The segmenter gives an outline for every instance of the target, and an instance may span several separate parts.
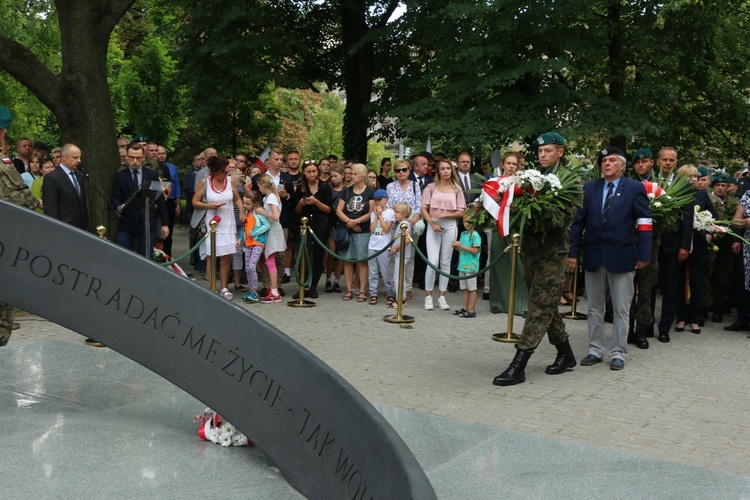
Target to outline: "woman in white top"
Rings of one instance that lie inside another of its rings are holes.
[[[428,260],[434,264],[439,263],[439,269],[447,275],[450,271],[450,263],[453,250],[452,242],[457,239],[457,219],[462,218],[466,207],[465,199],[459,183],[457,172],[450,162],[446,160],[440,160],[437,166],[437,175],[434,182],[426,187],[422,195],[421,210],[427,229],[425,234]],[[428,265],[425,275],[425,310],[433,310],[433,301],[432,292],[435,280],[435,270]],[[450,310],[445,298],[449,278],[440,274],[438,306],[443,310]]]
[[[205,219],[207,224],[216,216],[221,217],[216,229],[216,254],[220,259],[220,267],[221,295],[231,301],[234,295],[228,291],[229,272],[231,265],[231,257],[236,251],[237,236],[235,218],[232,203],[237,207],[241,222],[245,219],[244,208],[236,186],[229,176],[229,162],[228,158],[221,156],[210,157],[208,162],[209,174],[208,178],[200,180],[193,198],[193,207],[206,211]],[[201,258],[210,254],[210,238],[206,238],[200,249]],[[209,277],[213,259],[209,257],[207,261],[206,272]]]

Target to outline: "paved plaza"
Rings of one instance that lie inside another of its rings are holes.
[[[383,305],[341,301],[342,294],[321,294],[314,308],[292,308],[285,304],[295,290],[286,284],[287,296],[282,304],[244,304],[237,293],[234,302],[270,322],[326,362],[379,408],[398,431],[402,417],[406,440],[424,467],[441,498],[495,498],[491,492],[504,488],[496,497],[611,497],[734,498],[750,497],[750,433],[747,426],[750,404],[746,381],[750,378],[750,341],[744,332],[725,332],[721,327],[735,320],[731,315],[723,325],[707,322],[702,334],[671,333],[672,342],[664,345],[652,338],[648,351],[631,347],[624,371],[611,371],[607,362],[550,377],[543,370],[555,358],[555,349],[544,341],[528,363],[525,383],[509,387],[492,386],[492,378],[504,370],[514,355],[514,346],[491,341],[491,334],[506,331],[507,315],[490,313],[487,301],[479,301],[476,319],[457,318],[448,311],[422,309],[424,293],[419,290],[404,312],[415,317],[414,323],[405,327],[383,321],[383,315],[395,313]],[[84,346],[82,336],[35,316],[22,315],[17,318],[22,327],[14,333],[8,348],[20,352],[42,341],[65,346],[61,354],[115,358],[118,353]],[[587,336],[586,321],[565,320],[578,361],[586,355]],[[446,295],[452,308],[460,307],[461,293]],[[186,249],[184,228],[177,237],[177,251]],[[458,484],[450,478],[455,473],[474,480]],[[186,286],[209,286],[198,274],[195,282]],[[520,331],[524,320],[517,316],[513,330]],[[607,491],[602,480],[607,479],[615,490]],[[433,427],[440,430],[438,438],[430,432]],[[578,309],[586,312],[585,300]]]

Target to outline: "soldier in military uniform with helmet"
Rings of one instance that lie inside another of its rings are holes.
[[[0,158],[0,199],[32,209],[36,208],[38,204],[13,164],[11,158]],[[14,310],[13,306],[0,302],[0,347],[8,344],[13,328]],[[11,125],[12,118],[11,114],[7,108],[0,105],[0,143],[4,140],[7,127]]]

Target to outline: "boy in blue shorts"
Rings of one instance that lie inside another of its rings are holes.
[[[481,238],[479,234],[475,231],[473,225],[468,221],[470,214],[468,209],[463,218],[465,230],[460,236],[459,240],[453,241],[452,246],[459,254],[458,268],[459,276],[465,276],[477,273],[479,269]],[[460,279],[460,288],[463,292],[463,308],[453,312],[454,315],[465,318],[475,318],[476,314],[475,309],[477,301],[477,277],[469,279]]]

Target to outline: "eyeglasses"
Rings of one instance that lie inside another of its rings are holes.
[[[371,179],[377,179],[377,176],[372,175],[368,175],[368,178]]]
[[[305,160],[303,163],[304,166],[311,165],[315,165],[318,163],[314,160]]]
[[[394,170],[396,171],[394,172],[399,173],[407,172],[410,170],[407,168],[398,168]]]
[[[237,158],[234,160],[239,163],[245,163],[246,161],[245,159]]]

